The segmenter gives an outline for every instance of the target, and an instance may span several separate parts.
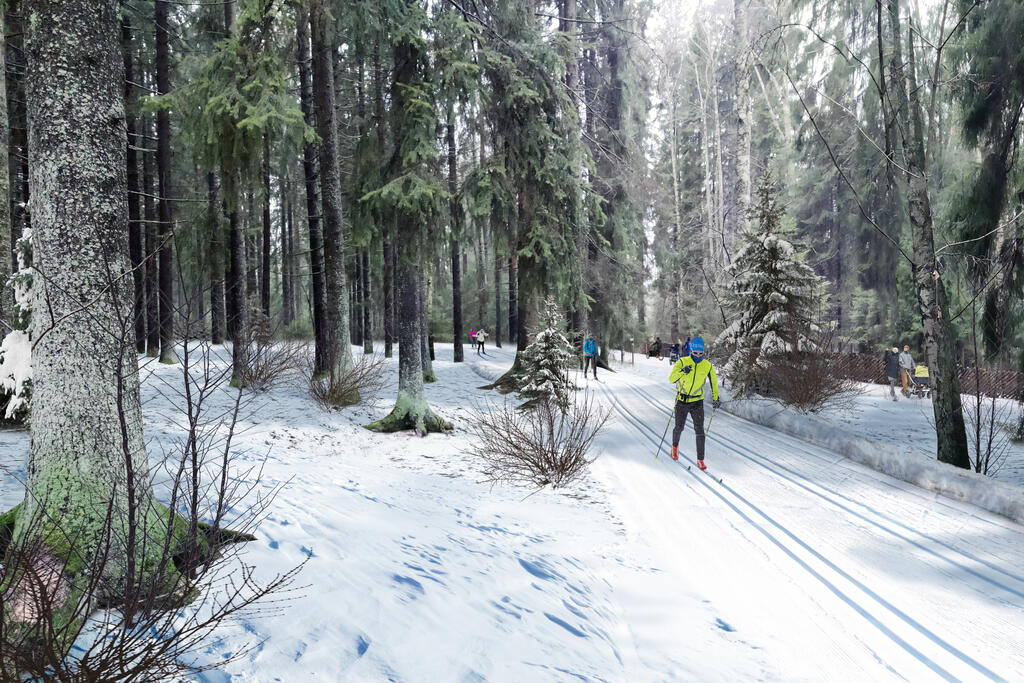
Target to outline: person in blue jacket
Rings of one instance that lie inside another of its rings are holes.
[[[589,366],[593,365],[593,374],[595,381],[597,378],[597,344],[593,333],[589,333],[583,345],[584,364],[584,377],[586,377],[587,371]]]

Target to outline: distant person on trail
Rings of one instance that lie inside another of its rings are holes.
[[[673,343],[670,347],[670,362],[675,363],[681,355],[682,347],[682,343],[681,339],[677,339],[676,343]]]
[[[597,354],[598,350],[594,334],[590,333],[587,337],[583,345],[584,363],[583,373],[585,379],[588,369],[592,364],[593,370],[593,374],[595,381],[597,378]]]
[[[903,350],[899,355],[899,360],[900,374],[902,382],[902,394],[906,397],[910,397],[910,393],[911,376],[915,368],[915,364],[909,350],[909,345],[905,345]]]
[[[677,385],[677,393],[674,405],[675,423],[673,431],[671,455],[673,460],[678,460],[678,443],[688,415],[692,415],[696,442],[698,465],[699,469],[707,469],[704,462],[705,448],[704,417],[704,385],[710,379],[712,390],[713,408],[717,409],[720,404],[716,375],[712,364],[704,356],[704,340],[698,336],[689,343],[689,355],[680,358],[673,367],[669,380]]]
[[[889,382],[891,398],[894,402],[898,400],[895,393],[895,387],[899,379],[899,350],[896,346],[891,349],[886,351],[883,359],[885,367],[885,373]]]
[[[487,334],[483,328],[477,330],[475,335],[475,339],[477,343],[477,355],[486,355],[484,349],[484,345],[487,335]]]
[[[662,343],[660,337],[656,337],[656,339],[653,343],[649,345],[648,350],[648,357],[656,357],[660,359],[661,355],[661,351]]]

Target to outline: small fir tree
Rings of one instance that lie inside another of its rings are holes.
[[[727,270],[733,277],[727,288],[726,303],[738,315],[715,341],[730,351],[730,356],[724,368],[724,374],[731,379],[738,395],[750,390],[759,372],[770,365],[773,358],[790,351],[814,348],[813,338],[820,330],[813,320],[819,306],[822,281],[797,253],[792,244],[781,236],[781,221],[784,211],[778,202],[778,190],[768,171],[759,180],[756,196],[757,202],[751,212],[757,227],[744,233],[734,260]]]
[[[519,397],[526,399],[531,403],[542,401],[551,401],[564,413],[571,404],[571,392],[577,388],[569,381],[567,369],[576,361],[574,350],[561,329],[560,321],[561,315],[557,302],[550,298],[545,301],[544,326],[536,335],[534,341],[523,351],[522,368],[523,372],[519,385]]]

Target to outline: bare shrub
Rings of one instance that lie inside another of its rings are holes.
[[[563,488],[580,478],[595,458],[588,455],[595,439],[609,418],[611,413],[590,396],[576,399],[564,412],[551,399],[534,402],[532,409],[523,410],[507,400],[498,405],[488,404],[477,409],[469,427],[475,448],[466,453],[482,463],[485,480],[492,484],[501,483],[539,488],[549,485],[553,488]]]
[[[964,417],[972,466],[975,472],[987,475],[995,475],[1006,459],[1013,437],[1016,402],[978,394],[966,396],[963,405]]]
[[[385,356],[376,354],[361,355],[353,364],[349,372],[342,375],[337,374],[333,370],[325,374],[317,371],[314,354],[307,350],[304,357],[303,374],[311,396],[318,406],[325,410],[331,410],[349,404],[347,397],[358,395],[363,402],[372,401],[381,391],[385,382],[384,375]],[[327,363],[332,367],[334,363]]]
[[[242,386],[259,391],[265,391],[289,376],[302,370],[306,354],[306,343],[299,340],[285,340],[277,341],[273,321],[256,306],[251,313],[251,321],[245,343],[245,361],[242,373]]]
[[[812,347],[799,349],[794,347],[786,353],[775,355],[761,364],[754,374],[752,388],[757,394],[804,413],[817,413],[827,410],[853,409],[855,400],[864,390],[855,380],[849,379],[840,371],[840,354],[830,350],[826,339]]]

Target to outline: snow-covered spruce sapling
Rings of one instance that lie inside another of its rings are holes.
[[[577,388],[569,379],[568,369],[577,361],[574,350],[562,331],[560,321],[562,316],[557,302],[550,298],[545,301],[543,322],[544,326],[536,334],[533,342],[524,350],[522,360],[522,373],[519,379],[519,397],[527,401],[524,407],[530,407],[540,401],[550,401],[564,413],[572,403],[572,394]]]
[[[733,262],[728,268],[732,278],[727,287],[726,301],[735,318],[715,341],[731,353],[722,372],[733,382],[737,395],[742,395],[753,388],[760,373],[772,363],[772,359],[789,352],[813,348],[820,330],[814,319],[821,299],[822,279],[807,265],[791,243],[782,236],[783,209],[778,202],[778,189],[768,171],[759,180],[756,205],[751,212],[756,225],[743,234]]]

